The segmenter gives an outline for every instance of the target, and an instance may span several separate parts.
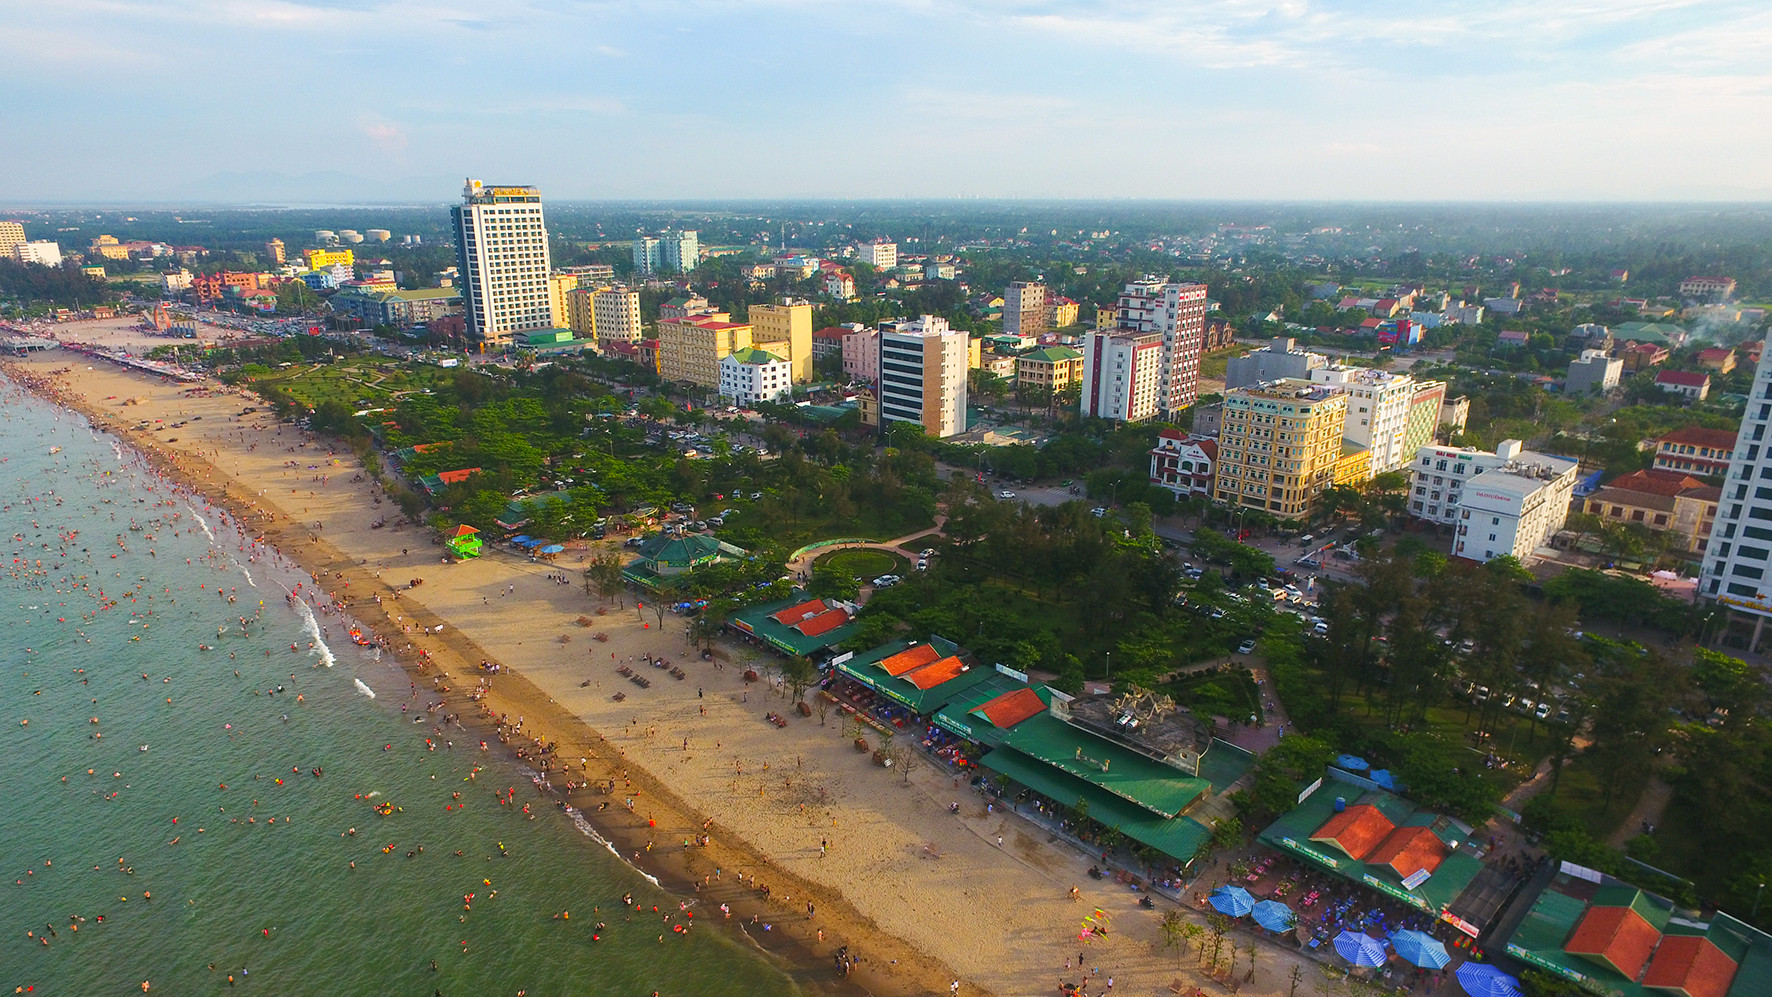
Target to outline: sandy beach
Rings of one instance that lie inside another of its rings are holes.
[[[632,596],[604,604],[577,582],[586,550],[572,549],[552,564],[494,549],[478,560],[447,565],[431,532],[402,522],[352,457],[271,418],[254,396],[213,383],[192,389],[56,350],[9,364],[11,370],[48,382],[43,390],[162,459],[209,497],[264,528],[266,541],[297,561],[374,632],[388,636],[422,678],[452,687],[451,707],[464,714],[483,659],[503,665],[482,705],[523,726],[512,748],[536,738],[558,743],[555,783],[616,781],[614,794],[575,790],[569,800],[636,865],[711,906],[727,903],[752,937],[805,968],[805,980],[833,981],[832,956],[844,944],[863,958],[851,981],[877,994],[946,993],[955,979],[964,993],[1051,994],[1081,952],[1100,971],[1090,989],[1166,995],[1174,981],[1224,993],[1159,943],[1158,910],[1140,909],[1136,892],[1085,876],[1086,858],[1011,813],[987,812],[979,795],[918,757],[903,771],[881,768],[851,746],[839,711],[801,718],[772,684],[742,681],[749,650],[723,643],[719,663],[705,662],[688,646],[681,618],[636,609]],[[1247,991],[1283,994],[1297,956],[1266,946]],[[1110,937],[1079,946],[1080,919],[1099,906],[1112,921]],[[637,659],[664,656],[687,673],[680,682]],[[644,690],[615,673],[626,662],[653,681]],[[785,730],[763,720],[769,710],[790,717]],[[1307,981],[1323,978],[1306,960]]]

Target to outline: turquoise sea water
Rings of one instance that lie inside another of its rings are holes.
[[[799,992],[786,973],[734,935],[711,925],[678,935],[679,903],[585,835],[510,762],[478,750],[478,736],[440,724],[425,708],[439,697],[348,642],[336,616],[313,622],[285,597],[300,578],[262,550],[254,560],[233,523],[151,473],[137,457],[75,417],[0,384],[0,537],[8,570],[0,575],[0,881],[0,993],[72,994],[193,993],[468,995],[773,995]],[[494,794],[515,786],[517,806],[500,806]],[[467,697],[453,698],[449,711],[472,713]],[[623,908],[629,891],[645,912]]]

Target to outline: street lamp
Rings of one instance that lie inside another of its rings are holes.
[[[1757,885],[1756,898],[1750,916],[1750,921],[1757,919],[1757,912],[1766,884],[1762,882]]]

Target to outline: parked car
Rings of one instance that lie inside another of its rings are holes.
[[[1001,499],[1007,500],[1016,498],[1016,494],[1014,491],[1005,489],[998,492],[998,498]]]
[[[888,587],[902,580],[900,576],[893,574],[886,574],[872,579],[872,585],[877,588],[883,588]]]
[[[1255,650],[1256,642],[1253,638],[1242,641],[1236,649],[1238,654],[1251,654]]]

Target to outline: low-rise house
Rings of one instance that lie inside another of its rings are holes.
[[[1213,491],[1213,477],[1216,468],[1218,448],[1216,440],[1209,437],[1184,433],[1173,428],[1160,431],[1157,446],[1150,451],[1149,483],[1171,490],[1179,497],[1199,496],[1209,498]]]
[[[1677,472],[1651,469],[1629,473],[1611,481],[1584,500],[1582,510],[1610,523],[1630,523],[1658,532],[1671,531],[1682,537],[1682,549],[1689,553],[1701,553],[1706,549],[1722,490],[1690,475]]]
[[[1726,474],[1731,462],[1737,434],[1733,431],[1712,429],[1693,426],[1675,430],[1656,439],[1653,468],[1660,470],[1690,473],[1705,476],[1721,476]]]
[[[1662,391],[1683,396],[1690,401],[1701,401],[1708,397],[1710,386],[1710,377],[1707,373],[1669,370],[1661,370],[1656,376],[1655,383]]]

